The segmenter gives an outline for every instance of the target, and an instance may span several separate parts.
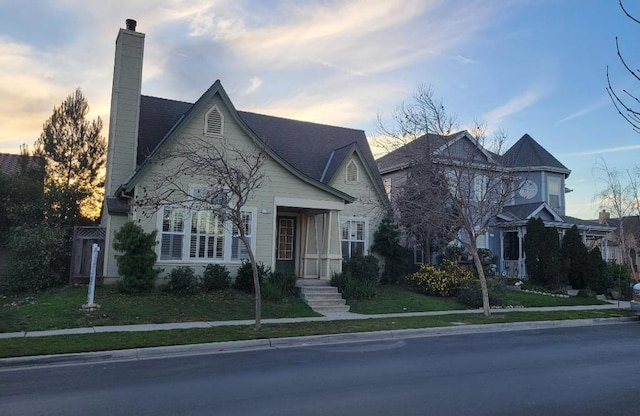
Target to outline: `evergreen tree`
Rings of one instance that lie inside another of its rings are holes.
[[[384,258],[384,268],[381,280],[385,283],[397,283],[406,273],[407,266],[408,261],[405,249],[399,244],[400,232],[398,228],[391,219],[385,217],[381,222],[378,228],[374,234],[374,241],[371,250]]]
[[[0,246],[7,243],[11,230],[20,226],[34,226],[40,223],[43,218],[43,180],[44,172],[42,166],[38,163],[40,159],[29,158],[26,148],[22,147],[20,159],[20,171],[13,175],[0,174]]]
[[[583,243],[579,231],[574,224],[565,234],[562,244],[562,257],[563,271],[566,275],[569,283],[575,289],[582,289],[586,288],[585,275],[587,267],[587,259],[588,251]]]
[[[606,262],[602,259],[600,248],[596,247],[588,252],[587,259],[587,266],[585,272],[585,284],[592,290],[599,294],[606,294],[608,287],[607,266]]]
[[[545,283],[545,279],[543,267],[543,250],[545,242],[545,228],[543,220],[539,218],[530,218],[527,224],[526,233],[523,245],[525,256],[525,264],[528,277],[533,283],[544,285]]]
[[[554,288],[560,288],[566,284],[566,280],[561,271],[561,266],[562,262],[561,255],[561,247],[559,234],[556,228],[546,228],[544,231],[544,239],[541,251],[541,256],[542,282],[544,286]]]
[[[105,139],[100,134],[102,127],[102,121],[99,117],[91,121],[86,118],[89,111],[89,104],[78,87],[59,107],[54,107],[53,114],[43,125],[43,131],[35,144],[35,154],[43,158],[46,169],[46,192],[50,208],[47,214],[49,221],[66,226],[76,225],[84,220],[97,218],[102,197],[103,169],[105,163],[106,147]]]

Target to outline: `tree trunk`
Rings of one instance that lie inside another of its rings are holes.
[[[482,294],[483,306],[483,313],[486,317],[491,315],[490,303],[489,298],[487,281],[484,272],[480,258],[476,248],[471,252],[475,267],[478,272]]]
[[[255,323],[254,330],[259,331],[261,328],[261,289],[258,272],[257,265],[253,251],[252,251],[250,243],[244,234],[244,230],[240,227],[238,228],[241,230],[239,236],[241,240],[247,249],[247,250],[251,264],[254,285],[255,307]]]

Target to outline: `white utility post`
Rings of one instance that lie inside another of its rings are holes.
[[[92,248],[91,266],[90,273],[90,279],[88,291],[87,304],[83,305],[83,309],[87,309],[91,310],[96,309],[100,306],[94,304],[95,287],[96,279],[96,272],[98,255],[100,248],[97,243],[93,243]]]

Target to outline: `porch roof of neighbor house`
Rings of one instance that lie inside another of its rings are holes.
[[[564,228],[569,228],[576,225],[579,230],[586,231],[596,232],[600,234],[610,232],[616,228],[601,224],[596,221],[580,219],[575,217],[559,215],[543,203],[530,203],[526,204],[514,205],[504,207],[501,215],[510,219],[498,224],[499,227],[520,226],[526,225],[529,218],[543,205],[554,215],[561,219],[561,221],[545,221],[548,223],[553,223],[555,227]]]
[[[303,174],[317,181],[327,184],[331,179],[353,145],[357,146],[365,162],[378,186],[383,189],[376,164],[367,141],[364,131],[353,129],[295,120],[242,111],[237,111],[238,115],[246,124],[269,148]],[[137,163],[142,164],[148,155],[152,153],[161,141],[191,108],[193,104],[185,102],[142,95],[140,103],[140,110]]]

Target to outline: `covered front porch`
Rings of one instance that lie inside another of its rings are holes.
[[[519,222],[518,224],[508,223],[504,223],[499,226],[500,245],[499,254],[500,252],[498,269],[502,276],[507,277],[515,277],[523,279],[527,278],[525,262],[526,256],[523,249],[526,232],[526,222]],[[544,221],[545,228],[557,228],[561,239],[569,228],[576,225],[582,237],[583,243],[590,249],[594,247],[598,247],[602,253],[603,259],[607,259],[607,252],[608,248],[606,234],[611,231],[611,227],[601,226],[593,222],[576,219],[573,219],[577,221],[569,222],[564,222]]]
[[[279,272],[292,274],[305,279],[317,279],[330,280],[332,274],[342,270],[342,252],[341,248],[339,214],[345,205],[341,202],[285,199],[276,197],[275,224],[275,235],[274,269]]]

